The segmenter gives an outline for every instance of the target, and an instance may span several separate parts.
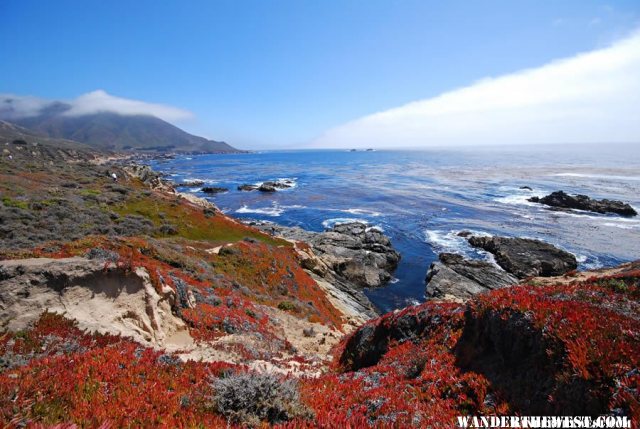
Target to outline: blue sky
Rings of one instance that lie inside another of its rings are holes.
[[[176,122],[186,130],[247,148],[306,146],[330,129],[371,114],[429,98],[472,84],[480,79],[508,74],[604,47],[627,36],[640,26],[640,4],[637,0],[608,2],[588,0],[560,1],[348,1],[239,1],[59,1],[1,0],[0,5],[0,92],[66,100],[100,89],[119,97],[172,106],[192,112],[193,116]]]

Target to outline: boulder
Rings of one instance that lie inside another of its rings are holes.
[[[324,269],[356,286],[363,287],[377,287],[382,286],[392,279],[391,273],[396,269],[400,259],[400,255],[392,246],[388,237],[378,230],[359,222],[337,225],[322,233],[306,231],[299,228],[282,227],[271,223],[264,223],[255,225],[260,229],[273,235],[277,235],[288,239],[307,243],[322,264],[313,261],[311,265],[316,266],[320,265],[322,269],[312,270],[319,275],[325,275]]]
[[[533,239],[502,237],[486,237],[472,236],[468,240],[471,245],[485,250],[493,254],[497,262],[503,269],[521,279],[533,276],[540,276],[545,277],[562,275],[577,268],[577,261],[574,255],[545,242]]]
[[[287,179],[280,179],[282,180],[270,181],[266,181],[258,185],[249,184],[245,184],[238,186],[238,190],[243,191],[251,191],[258,190],[262,192],[274,192],[280,189],[285,189],[290,188],[294,186],[294,181]]]
[[[198,187],[203,186],[205,182],[201,180],[196,179],[194,180],[188,180],[181,183],[176,184],[175,186],[178,187]]]
[[[274,186],[272,182],[265,182],[258,187],[258,190],[262,192],[274,192],[276,191],[276,187]]]
[[[301,265],[313,275],[317,282],[320,279],[336,290],[331,293],[354,308],[367,319],[375,315],[376,311],[363,291],[363,287],[377,287],[385,285],[392,277],[392,273],[400,261],[400,254],[394,250],[388,238],[381,232],[362,223],[354,223],[338,225],[324,232],[307,231],[297,227],[286,227],[264,221],[250,221],[249,224],[269,234],[295,242]]]
[[[391,245],[389,238],[376,229],[369,228],[363,223],[354,222],[335,226],[326,232],[318,234],[310,243],[320,258],[340,276],[354,284],[363,287],[377,287],[382,286],[392,279],[391,273],[396,269],[400,259],[400,255]]]
[[[257,185],[247,184],[244,184],[240,185],[236,188],[240,191],[251,191],[259,189]]]
[[[156,189],[173,193],[175,192],[173,185],[164,181],[160,173],[153,171],[148,165],[134,164],[130,164],[122,168],[130,177],[138,179],[152,189]]]
[[[220,187],[203,187],[201,190],[201,192],[209,194],[214,194],[218,193],[227,192],[228,190],[228,188]]]
[[[530,202],[545,204],[551,207],[563,209],[573,209],[589,211],[603,214],[608,213],[612,213],[624,216],[637,216],[636,210],[628,204],[621,201],[604,199],[600,200],[593,199],[585,195],[570,195],[562,191],[556,191],[542,198],[536,197],[528,198]]]
[[[467,259],[460,255],[448,253],[441,253],[438,261],[432,263],[426,277],[426,297],[431,298],[453,300],[467,300],[476,294],[516,284],[518,283],[518,279],[495,265],[485,261]]]
[[[264,182],[262,185],[267,185],[265,186],[273,187],[279,189],[285,189],[293,187],[294,182],[288,179],[283,179],[281,180]]]

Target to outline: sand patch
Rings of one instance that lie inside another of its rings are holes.
[[[166,287],[160,294],[155,290],[145,269],[138,268],[130,274],[102,262],[76,257],[74,258],[52,259],[42,258],[4,261],[0,261],[0,324],[12,331],[23,329],[30,323],[38,319],[42,312],[47,311],[65,314],[68,318],[76,320],[81,329],[126,336],[146,345],[157,347],[186,348],[194,345],[184,321],[172,314],[171,307],[176,295],[172,289]]]

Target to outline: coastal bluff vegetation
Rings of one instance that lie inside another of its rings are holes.
[[[158,173],[117,153],[56,137],[49,137],[0,121],[0,422],[3,427],[113,427],[281,427],[285,428],[402,427],[450,428],[460,415],[628,415],[636,426],[640,420],[640,261],[591,272],[577,272],[574,257],[535,240],[469,237],[471,243],[493,253],[499,266],[465,261],[458,256],[443,254],[428,276],[426,303],[379,315],[361,289],[388,283],[400,257],[385,234],[359,224],[343,225],[321,233],[242,223],[226,215],[208,201],[180,193]]]

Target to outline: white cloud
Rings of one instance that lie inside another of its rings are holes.
[[[97,90],[82,95],[70,101],[62,101],[68,108],[63,114],[69,116],[78,116],[103,112],[109,112],[130,115],[142,114],[155,116],[169,122],[178,121],[192,117],[191,113],[185,110],[161,104],[149,103],[142,101],[117,97],[109,94],[103,90]],[[38,115],[44,109],[57,102],[36,97],[9,95],[0,95],[0,113],[7,119],[13,119]]]
[[[11,94],[0,94],[0,119],[14,119],[38,115],[43,108],[51,104],[51,101],[31,96],[19,96]]]
[[[495,78],[485,79],[466,87],[454,90],[435,97],[407,104],[403,106],[363,117],[328,131],[311,145],[318,147],[413,147],[545,143],[640,142],[640,31],[608,47],[550,63],[546,65]]]
[[[176,121],[188,118],[192,115],[190,112],[173,107],[160,104],[149,103],[142,101],[117,97],[109,94],[102,90],[97,90],[80,96],[71,102],[71,109],[63,114],[70,116],[77,116],[101,112],[112,112],[127,115],[143,114],[155,116],[168,121]]]

